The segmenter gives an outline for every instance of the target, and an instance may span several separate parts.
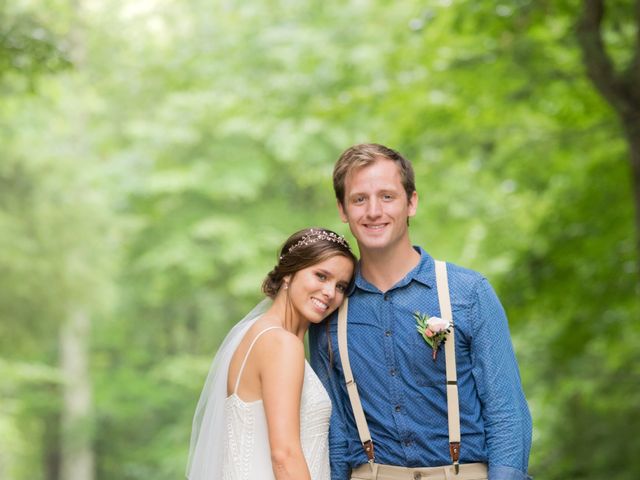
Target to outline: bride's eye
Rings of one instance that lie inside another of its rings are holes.
[[[322,281],[323,281],[327,279],[327,276],[325,274],[318,272],[317,271],[316,276]]]

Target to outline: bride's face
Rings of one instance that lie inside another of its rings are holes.
[[[353,273],[353,264],[351,260],[341,255],[335,255],[327,259],[295,273],[289,284],[289,299],[294,311],[294,315],[313,323],[318,323],[335,310],[342,302]]]

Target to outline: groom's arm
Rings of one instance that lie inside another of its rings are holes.
[[[336,361],[335,354],[333,359],[330,358],[326,329],[326,325],[311,325],[309,332],[310,363],[316,373],[325,387],[332,403],[332,411],[330,423],[329,436],[331,475],[331,480],[348,480],[350,476],[350,467],[346,460],[347,454],[347,439],[344,426],[344,404],[338,383],[339,379],[336,369],[332,368],[332,362]]]
[[[473,374],[482,406],[482,414],[484,422],[490,480],[528,480],[527,470],[531,441],[532,426],[530,414],[521,384],[518,366],[512,345],[505,311],[487,279],[483,279],[476,284],[475,297],[470,316],[473,330],[472,354],[473,358]]]

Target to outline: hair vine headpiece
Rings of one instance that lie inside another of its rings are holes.
[[[304,235],[301,239],[290,247],[287,252],[279,257],[281,261],[283,258],[294,250],[302,246],[306,246],[317,242],[323,240],[334,242],[341,245],[347,249],[351,248],[344,237],[333,232],[322,230],[310,229],[308,233]]]

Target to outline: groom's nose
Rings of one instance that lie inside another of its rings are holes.
[[[377,198],[373,197],[369,201],[368,200],[366,214],[371,218],[376,218],[380,216],[382,212],[381,202]]]

